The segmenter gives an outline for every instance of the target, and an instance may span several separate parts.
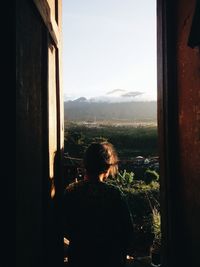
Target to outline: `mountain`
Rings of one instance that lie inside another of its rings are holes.
[[[79,98],[79,101],[70,101],[64,102],[64,111],[65,119],[71,121],[71,120],[76,121],[94,121],[94,119],[97,121],[133,121],[157,121],[157,101],[144,101],[138,102],[140,101],[124,102],[109,102],[93,101],[85,100],[85,98]]]
[[[87,101],[87,98],[83,97],[79,97],[79,98],[74,100],[73,102],[83,102]]]
[[[105,102],[112,103],[131,102],[135,102],[152,101],[156,101],[155,91],[154,93],[154,95],[152,91],[148,92],[134,91],[130,91],[123,89],[115,89],[110,91],[109,91],[103,95],[101,95],[93,97],[85,98],[87,97],[79,97],[74,99],[70,98],[65,95],[64,98],[65,101],[69,101],[69,100],[77,102]]]

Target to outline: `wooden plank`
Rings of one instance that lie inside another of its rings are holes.
[[[58,26],[55,20],[55,16],[53,16],[53,12],[51,9],[47,0],[33,0],[44,22],[54,42],[54,45],[57,47],[59,47],[59,31]]]
[[[47,0],[48,3],[51,10],[52,17],[55,18],[55,0]]]
[[[60,100],[60,148],[63,152],[64,150],[64,107],[63,88],[63,70],[62,61],[63,49],[62,44],[63,46],[62,35],[62,26],[61,28],[62,22],[62,1],[56,0],[57,2],[57,6],[58,10],[57,11],[58,19],[57,24],[58,22],[59,32],[59,41],[58,58],[59,77],[59,88],[60,96],[59,94]]]
[[[57,151],[57,121],[57,105],[56,84],[56,48],[50,44],[49,43],[48,54],[49,61],[48,63],[49,67],[48,70],[49,76],[48,74],[49,79],[48,86],[48,99],[49,107],[48,105],[49,117],[49,123],[48,121],[49,127],[49,160],[50,174],[49,174],[51,181],[51,198],[53,198],[55,193],[55,186],[54,182],[55,174],[55,168],[54,170],[55,164],[54,166],[55,155]]]
[[[53,19],[51,15],[51,19],[50,26],[52,30],[50,33],[57,47],[58,49],[60,45],[59,30],[58,25],[54,17]]]

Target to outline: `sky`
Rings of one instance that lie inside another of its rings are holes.
[[[119,89],[132,92],[137,91],[145,93],[149,98],[149,100],[156,100],[157,89],[156,66],[156,0],[63,0],[63,75],[64,96],[65,100],[78,98],[83,96],[88,98],[106,94],[114,90]]]

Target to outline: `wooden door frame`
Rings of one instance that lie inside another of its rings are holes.
[[[63,240],[61,216],[63,187],[63,173],[64,133],[64,108],[62,86],[62,30],[61,26],[62,18],[62,0],[55,0],[55,14],[53,14],[49,0],[32,0],[46,28],[46,61],[45,63],[47,68],[45,74],[46,78],[47,90],[45,94],[46,100],[43,104],[45,105],[44,110],[45,108],[44,120],[46,123],[44,131],[45,146],[44,151],[45,164],[44,169],[44,179],[43,183],[44,191],[43,200],[44,220],[43,225],[44,223],[44,252],[46,260],[45,264],[52,266],[63,266]],[[54,164],[53,166],[50,162],[50,156],[52,156],[50,149],[51,145],[49,136],[50,132],[49,118],[51,115],[50,91],[50,81],[51,77],[49,73],[49,67],[51,63],[49,56],[49,51],[52,47],[55,57],[55,92],[56,121],[55,127],[56,137]],[[54,196],[50,198],[49,186],[50,180],[50,168],[53,168],[54,174],[54,185],[56,189],[55,198]],[[55,242],[54,252],[51,258],[49,254],[52,253],[51,242]],[[51,227],[54,227],[51,232],[55,233],[52,238],[50,235]],[[54,220],[51,222],[48,220]]]
[[[174,242],[174,221],[176,217],[174,213],[176,209],[175,204],[175,191],[179,187],[175,185],[179,182],[173,177],[178,177],[178,166],[176,150],[178,146],[178,129],[177,125],[178,107],[178,102],[176,76],[176,35],[175,28],[176,25],[174,13],[176,8],[176,1],[166,0],[157,0],[157,81],[158,91],[157,103],[158,125],[159,147],[160,169],[161,202],[161,217],[162,239],[162,267],[169,267],[173,266],[172,260],[174,255],[173,251],[176,245]],[[35,3],[42,17],[56,48],[59,48],[61,43],[59,37],[57,23],[52,21],[51,14],[47,0],[33,0]],[[61,100],[60,97],[57,106],[61,105]],[[63,126],[59,125],[58,130]],[[55,57],[59,60],[59,56]],[[169,88],[173,88],[173,90],[169,90]]]
[[[44,22],[47,28],[49,33],[51,36],[55,46],[58,47],[60,46],[60,41],[59,32],[58,21],[57,15],[55,16],[56,18],[53,18],[50,7],[48,3],[48,0],[33,0]],[[57,0],[56,3],[58,3]],[[57,14],[57,12],[55,13]],[[56,19],[57,18],[57,21]]]
[[[176,18],[175,14],[177,9],[177,1],[165,0],[157,0],[157,91],[158,95],[157,99],[158,129],[159,149],[160,171],[161,219],[162,245],[162,250],[161,255],[163,267],[174,267],[177,250],[179,246],[177,227],[179,214],[177,199],[178,191],[180,187],[178,183],[180,175],[179,176],[178,147],[178,105],[177,82],[177,74],[176,67],[177,63],[176,48],[176,38],[177,34],[176,29]]]
[[[176,34],[175,29],[175,18],[174,14],[176,1],[166,0],[157,0],[157,84],[158,88],[157,91],[158,95],[157,100],[158,127],[159,145],[160,171],[161,200],[161,217],[162,239],[162,267],[172,267],[173,249],[174,232],[173,223],[173,213],[175,209],[171,207],[174,205],[174,193],[176,181],[172,181],[172,177],[176,176],[178,172],[178,165],[175,150],[178,144],[177,125],[177,108],[178,100],[176,86],[176,55],[175,46],[176,48],[175,38]],[[49,6],[47,0],[33,0],[46,26],[56,48],[56,51],[61,45],[57,23],[52,18]],[[59,97],[57,104],[57,106],[61,105],[61,100]],[[56,61],[60,59],[58,55],[56,57]],[[58,132],[62,126],[58,125]],[[170,90],[167,88],[174,88],[174,90]],[[61,143],[59,139],[57,143]],[[59,62],[56,63],[60,66]]]

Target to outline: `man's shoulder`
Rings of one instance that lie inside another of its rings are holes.
[[[103,193],[104,197],[106,195],[114,196],[117,198],[123,198],[123,193],[120,189],[120,188],[114,185],[105,182],[101,182],[95,183],[90,181],[84,180],[80,180],[82,181],[74,182],[72,183],[67,186],[65,190],[65,193],[69,195],[80,194],[84,192],[89,193],[87,194],[91,193],[92,190],[93,194],[95,192]]]

